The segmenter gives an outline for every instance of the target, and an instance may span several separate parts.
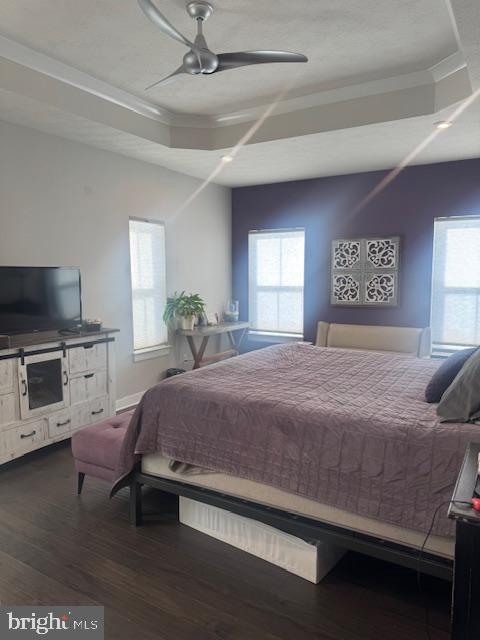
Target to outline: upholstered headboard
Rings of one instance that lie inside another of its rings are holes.
[[[342,324],[336,324],[319,321],[317,331],[316,346],[355,349],[368,350],[393,353],[400,353],[418,357],[429,357],[431,348],[430,328],[422,328]]]

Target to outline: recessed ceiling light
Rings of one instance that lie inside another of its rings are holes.
[[[440,122],[436,122],[435,125],[437,129],[447,129],[451,127],[453,123],[449,121],[438,121]]]
[[[221,158],[223,163],[231,163],[233,161],[233,157],[230,155],[224,155],[226,156],[222,156],[222,158]]]

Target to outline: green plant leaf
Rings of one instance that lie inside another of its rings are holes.
[[[205,309],[205,303],[198,293],[187,295],[184,290],[179,294],[176,292],[167,299],[163,316],[164,321],[167,325],[172,324],[176,316],[188,317],[197,316],[203,313]]]

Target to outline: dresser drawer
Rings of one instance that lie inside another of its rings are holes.
[[[107,393],[107,376],[106,371],[98,371],[96,372],[90,373],[75,377],[70,379],[70,399],[71,405],[85,402],[105,396]]]
[[[41,420],[10,429],[3,433],[6,451],[9,454],[21,454],[37,448],[39,444],[47,439],[47,432],[45,420]]]
[[[107,365],[107,347],[106,343],[102,343],[89,346],[76,347],[69,350],[69,370],[71,375],[98,369],[105,369]]]
[[[105,398],[100,398],[94,401],[89,403],[89,409],[90,423],[92,424],[103,420],[109,417],[108,410],[108,398],[104,397]]]
[[[58,412],[48,417],[48,438],[54,438],[67,432],[74,428],[72,424],[72,415],[69,409],[62,411]]]
[[[17,406],[16,398],[14,393],[9,393],[11,394],[0,395],[0,427],[13,423],[17,420],[17,415],[16,404]]]
[[[0,394],[3,394],[11,392],[14,390],[14,366],[16,366],[13,359],[8,359],[6,360],[0,360]]]
[[[108,417],[108,407],[109,405],[107,396],[92,401],[76,405],[71,409],[72,415],[72,429],[76,429],[85,426],[101,421]]]

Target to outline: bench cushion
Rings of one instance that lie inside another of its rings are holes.
[[[75,461],[77,470],[94,476],[110,479],[111,473],[116,467],[126,430],[134,411],[129,411],[84,428],[72,435],[72,451]]]

